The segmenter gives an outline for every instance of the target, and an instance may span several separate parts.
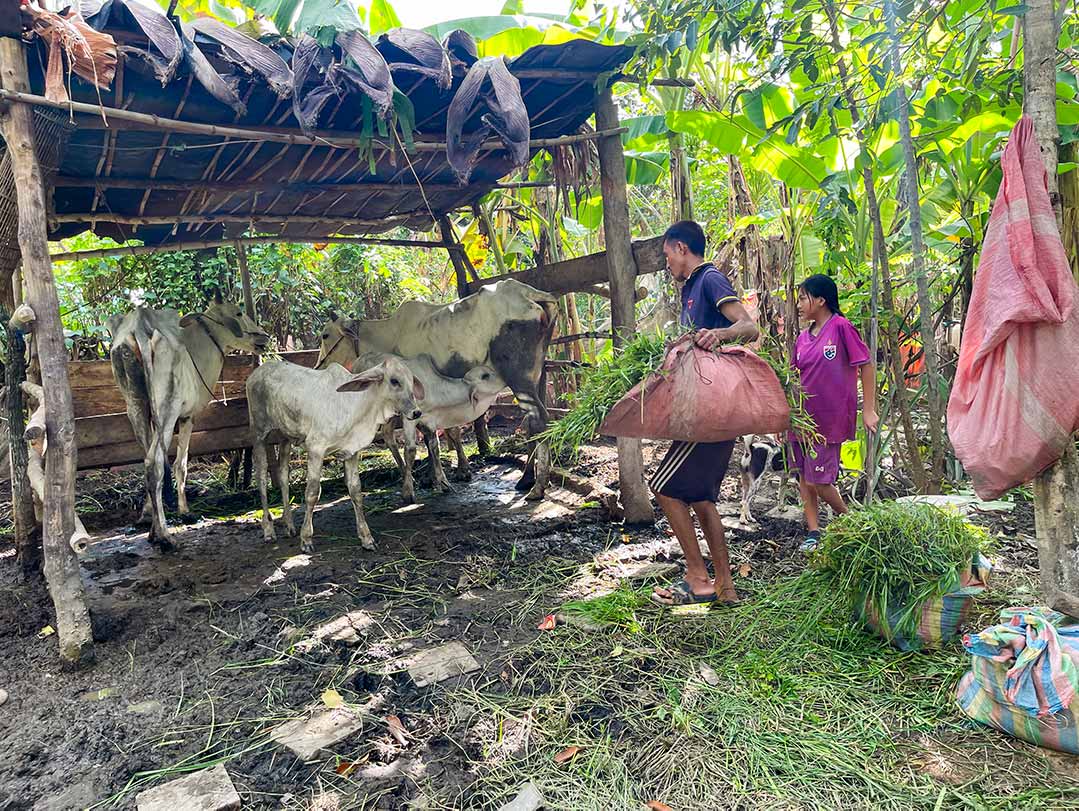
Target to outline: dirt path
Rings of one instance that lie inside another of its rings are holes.
[[[263,544],[251,493],[201,502],[226,516],[178,528],[179,552],[162,557],[133,529],[101,530],[83,563],[95,621],[98,661],[91,669],[65,673],[57,664],[54,639],[36,637],[49,620],[45,596],[8,585],[0,591],[0,685],[10,696],[0,708],[0,809],[133,808],[135,793],[192,770],[224,762],[247,808],[498,808],[529,778],[541,784],[552,808],[637,808],[653,798],[680,809],[798,804],[827,808],[842,791],[896,800],[896,807],[933,807],[942,787],[967,786],[975,779],[939,753],[956,752],[979,764],[994,756],[1016,792],[1040,790],[1052,805],[1073,797],[1074,780],[1036,752],[982,731],[963,731],[946,698],[962,660],[956,653],[917,660],[872,649],[872,674],[851,671],[844,687],[813,683],[767,658],[768,641],[747,649],[737,638],[737,613],[686,627],[640,608],[636,588],[677,573],[675,544],[663,527],[625,534],[577,496],[558,489],[542,504],[524,502],[513,486],[520,472],[507,465],[489,465],[451,493],[400,509],[390,475],[368,475],[366,507],[379,549],[366,553],[355,541],[351,510],[339,482],[328,483],[315,523],[317,551],[303,557],[292,539]],[[868,721],[855,738],[846,724],[833,726],[836,752],[805,755],[808,782],[829,762],[838,794],[793,781],[775,753],[817,738],[804,702],[811,699],[830,730],[844,690],[878,688],[883,706],[894,707],[905,689],[929,689],[932,701],[919,694],[921,720],[903,715],[894,728],[923,742],[912,748]],[[739,586],[756,598],[777,576],[802,570],[797,522],[767,518],[761,529],[732,532],[732,562]],[[365,713],[363,729],[306,765],[269,739],[271,729],[324,703],[326,690]],[[418,688],[400,665],[402,658],[451,640],[462,643],[480,664],[478,672]],[[537,622],[570,601],[608,594],[554,634],[536,631]],[[578,468],[604,484],[616,476],[611,448],[588,449]],[[790,739],[757,764],[748,747],[767,744],[774,713]],[[846,773],[838,757],[893,764],[895,787],[868,767]],[[316,639],[319,627],[347,615],[351,629],[338,640]],[[573,743],[583,749],[570,763],[555,765],[552,756]],[[724,800],[715,793],[742,773],[749,782]],[[722,673],[723,682],[700,684],[700,661]],[[1016,543],[1014,569],[1024,570],[1030,549]],[[741,645],[736,668],[724,671],[731,645]],[[385,719],[398,716],[405,738],[395,738]],[[759,732],[738,739],[743,723],[754,723]],[[6,557],[0,575],[9,584],[13,567]]]

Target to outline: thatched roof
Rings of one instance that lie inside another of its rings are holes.
[[[277,37],[257,41],[210,19],[179,27],[137,0],[83,0],[83,15],[92,27],[115,38],[121,61],[111,87],[100,91],[78,78],[71,78],[72,100],[189,122],[307,136],[297,143],[176,132],[153,126],[80,112],[59,162],[49,235],[55,240],[92,228],[100,235],[151,243],[236,237],[248,230],[285,237],[375,233],[401,224],[424,229],[435,217],[475,201],[529,158],[536,140],[577,133],[592,113],[597,79],[622,67],[633,50],[581,40],[534,48],[513,60],[478,60],[471,37],[458,31],[442,43],[420,31],[395,30],[371,43],[359,34],[339,35],[329,48],[308,37],[296,42]],[[416,151],[403,150],[385,122],[397,112],[407,117],[408,102],[415,113]],[[30,61],[33,93],[44,96],[47,48],[41,41]],[[334,148],[308,142],[310,136],[356,139],[359,148]]]

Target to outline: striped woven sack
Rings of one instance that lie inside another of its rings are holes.
[[[981,688],[974,671],[968,671],[959,684],[956,696],[958,705],[963,713],[974,721],[990,726],[1013,737],[1038,746],[1079,756],[1079,730],[1076,719],[1079,703],[1073,703],[1072,708],[1041,718],[1033,717],[1014,705],[995,701],[991,694]]]
[[[920,619],[913,634],[900,632],[902,618],[908,615],[909,606],[897,605],[890,608],[882,621],[876,608],[868,599],[862,604],[859,616],[868,628],[899,649],[906,651],[938,648],[958,640],[961,628],[968,618],[974,598],[986,589],[993,564],[980,555],[961,576],[959,588],[947,594],[924,601],[915,611]]]
[[[964,645],[971,654],[971,669],[961,682],[957,692],[959,707],[971,718],[1035,745],[1079,755],[1079,732],[1076,715],[1079,711],[1079,626],[1061,626],[1064,616],[1046,609],[1012,608],[1001,611],[1001,623],[978,633],[964,636]]]

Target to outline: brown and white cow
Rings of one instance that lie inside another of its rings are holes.
[[[461,300],[441,305],[417,301],[405,302],[392,317],[378,320],[334,319],[321,335],[319,366],[329,361],[348,362],[363,352],[375,351],[392,353],[405,358],[429,356],[438,372],[446,377],[462,378],[475,367],[488,366],[495,370],[527,412],[529,436],[537,434],[546,428],[547,412],[543,402],[544,379],[543,364],[557,314],[556,297],[514,280],[503,280],[483,287]],[[545,443],[540,443],[534,455],[534,474],[529,471],[518,485],[522,490],[532,485],[528,498],[542,499],[549,475],[549,455]]]

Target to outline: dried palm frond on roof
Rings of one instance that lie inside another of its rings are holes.
[[[552,159],[552,174],[558,193],[562,199],[564,209],[567,215],[571,215],[571,207],[569,193],[572,189],[577,201],[584,200],[598,173],[598,149],[594,141],[585,141],[547,149]],[[586,123],[580,126],[578,133],[588,133],[594,131],[592,127]]]
[[[42,9],[32,2],[25,7],[32,19],[32,28],[46,44],[48,52],[48,61],[46,71],[46,97],[53,101],[65,102],[69,100],[63,57],[67,56],[68,74],[72,72],[100,89],[107,89],[113,81],[117,63],[117,50],[115,42],[110,35],[98,32],[89,26],[78,13],[69,10],[63,15]]]

